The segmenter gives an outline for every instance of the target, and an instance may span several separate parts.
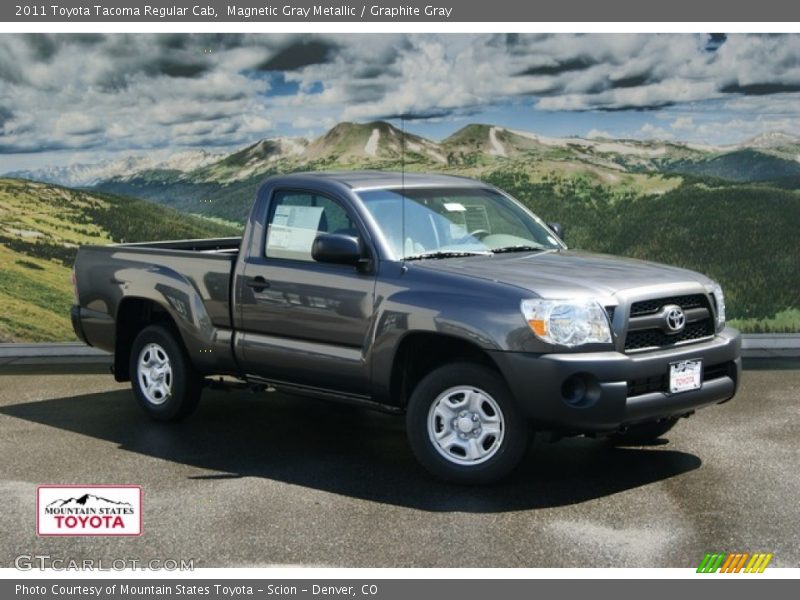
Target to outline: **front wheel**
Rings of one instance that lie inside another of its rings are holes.
[[[412,450],[419,461],[435,476],[456,483],[477,484],[494,482],[506,476],[520,461],[527,447],[528,435],[527,423],[520,414],[502,377],[494,371],[482,365],[469,363],[456,363],[438,368],[423,378],[414,390],[409,401],[407,416],[407,433]]]
[[[165,421],[176,421],[186,417],[196,409],[202,389],[202,379],[195,371],[176,333],[171,329],[162,325],[152,325],[143,329],[136,338],[131,349],[130,366],[132,389],[139,404],[153,419]]]

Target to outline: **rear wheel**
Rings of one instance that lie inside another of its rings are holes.
[[[629,427],[623,432],[616,433],[609,437],[610,441],[617,445],[633,445],[649,443],[661,437],[673,428],[678,423],[678,418],[667,418],[662,420],[634,425]]]
[[[187,417],[197,408],[202,388],[202,379],[195,371],[176,333],[171,329],[162,325],[151,325],[142,330],[135,339],[131,350],[130,361],[131,381],[134,395],[141,406],[152,418],[164,421],[175,421]]]
[[[407,433],[412,450],[419,461],[435,476],[451,482],[472,484],[489,483],[503,478],[518,464],[527,447],[528,433],[527,424],[519,412],[503,379],[494,371],[478,364],[456,363],[438,368],[422,379],[413,392],[409,402],[407,414]]]

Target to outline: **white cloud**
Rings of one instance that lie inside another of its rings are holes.
[[[675,138],[674,134],[661,127],[646,122],[635,134],[634,137],[647,139],[664,140],[671,140]]]
[[[690,34],[495,35],[491,34],[299,35],[295,34],[209,35],[5,35],[0,36],[0,152],[98,148],[104,151],[243,144],[286,129],[318,131],[341,120],[364,120],[405,114],[423,118],[458,118],[512,101],[518,112],[653,110],[652,115],[671,114],[673,104],[681,107],[662,128],[637,119],[634,136],[667,139],[684,136],[697,141],[715,141],[779,129],[797,133],[800,109],[800,35],[759,36],[732,35],[715,51],[708,51],[705,36]],[[284,70],[281,82],[262,70],[276,65]],[[593,131],[612,138],[610,131]]]
[[[306,116],[299,116],[291,122],[292,127],[296,129],[312,129],[318,126],[319,123],[313,119]]]
[[[593,128],[588,131],[585,137],[589,139],[599,139],[603,138],[608,139],[612,139],[616,137],[609,132],[604,130]]]
[[[693,117],[689,116],[679,116],[669,125],[673,130],[680,131],[691,131],[695,129],[695,125]]]
[[[267,135],[274,124],[266,114],[264,93],[270,89],[267,81],[249,76],[242,69],[252,69],[275,53],[287,36],[264,36],[249,42],[242,36],[232,36],[221,40],[217,37],[124,35],[101,36],[87,43],[82,36],[27,36],[5,35],[0,38],[0,107],[13,116],[0,123],[0,151],[101,147],[107,150],[165,147],[177,145],[228,145],[246,142],[251,135]],[[212,45],[217,50],[210,54],[203,50]],[[44,58],[41,47],[48,47],[48,55]]]

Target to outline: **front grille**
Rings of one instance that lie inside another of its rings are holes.
[[[648,300],[634,302],[631,307],[630,317],[635,317],[649,314],[657,312],[665,305],[674,304],[680,306],[684,311],[693,308],[708,307],[707,298],[701,294],[695,294],[693,295],[687,295]]]
[[[636,396],[648,393],[657,392],[664,392],[667,390],[668,380],[668,375],[662,375],[645,378],[643,378],[627,381],[627,396]]]
[[[656,392],[668,392],[668,373],[660,375],[630,380],[627,383],[627,393],[628,397],[641,395]],[[727,362],[709,366],[704,366],[702,377],[702,381],[704,382],[731,375],[732,362]]]
[[[626,352],[668,347],[713,336],[715,329],[710,303],[705,294],[691,294],[632,302],[624,348]],[[668,333],[658,321],[658,314],[666,305],[679,305],[691,320],[680,333]],[[652,322],[656,317],[656,323]]]
[[[625,348],[626,351],[637,350],[646,348],[670,346],[679,343],[704,338],[713,335],[714,329],[711,319],[708,318],[701,321],[689,324],[685,328],[680,334],[666,334],[660,330],[656,329],[651,329],[635,331],[630,331],[626,337]]]

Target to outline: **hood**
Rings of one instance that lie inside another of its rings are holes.
[[[679,287],[696,288],[710,284],[711,280],[701,274],[688,270],[635,259],[567,250],[548,251],[527,253],[515,253],[420,261],[414,264],[422,268],[481,278],[526,289],[541,297],[557,299],[580,297],[607,297],[630,291],[640,292],[642,288],[657,289],[663,287],[665,291]]]

